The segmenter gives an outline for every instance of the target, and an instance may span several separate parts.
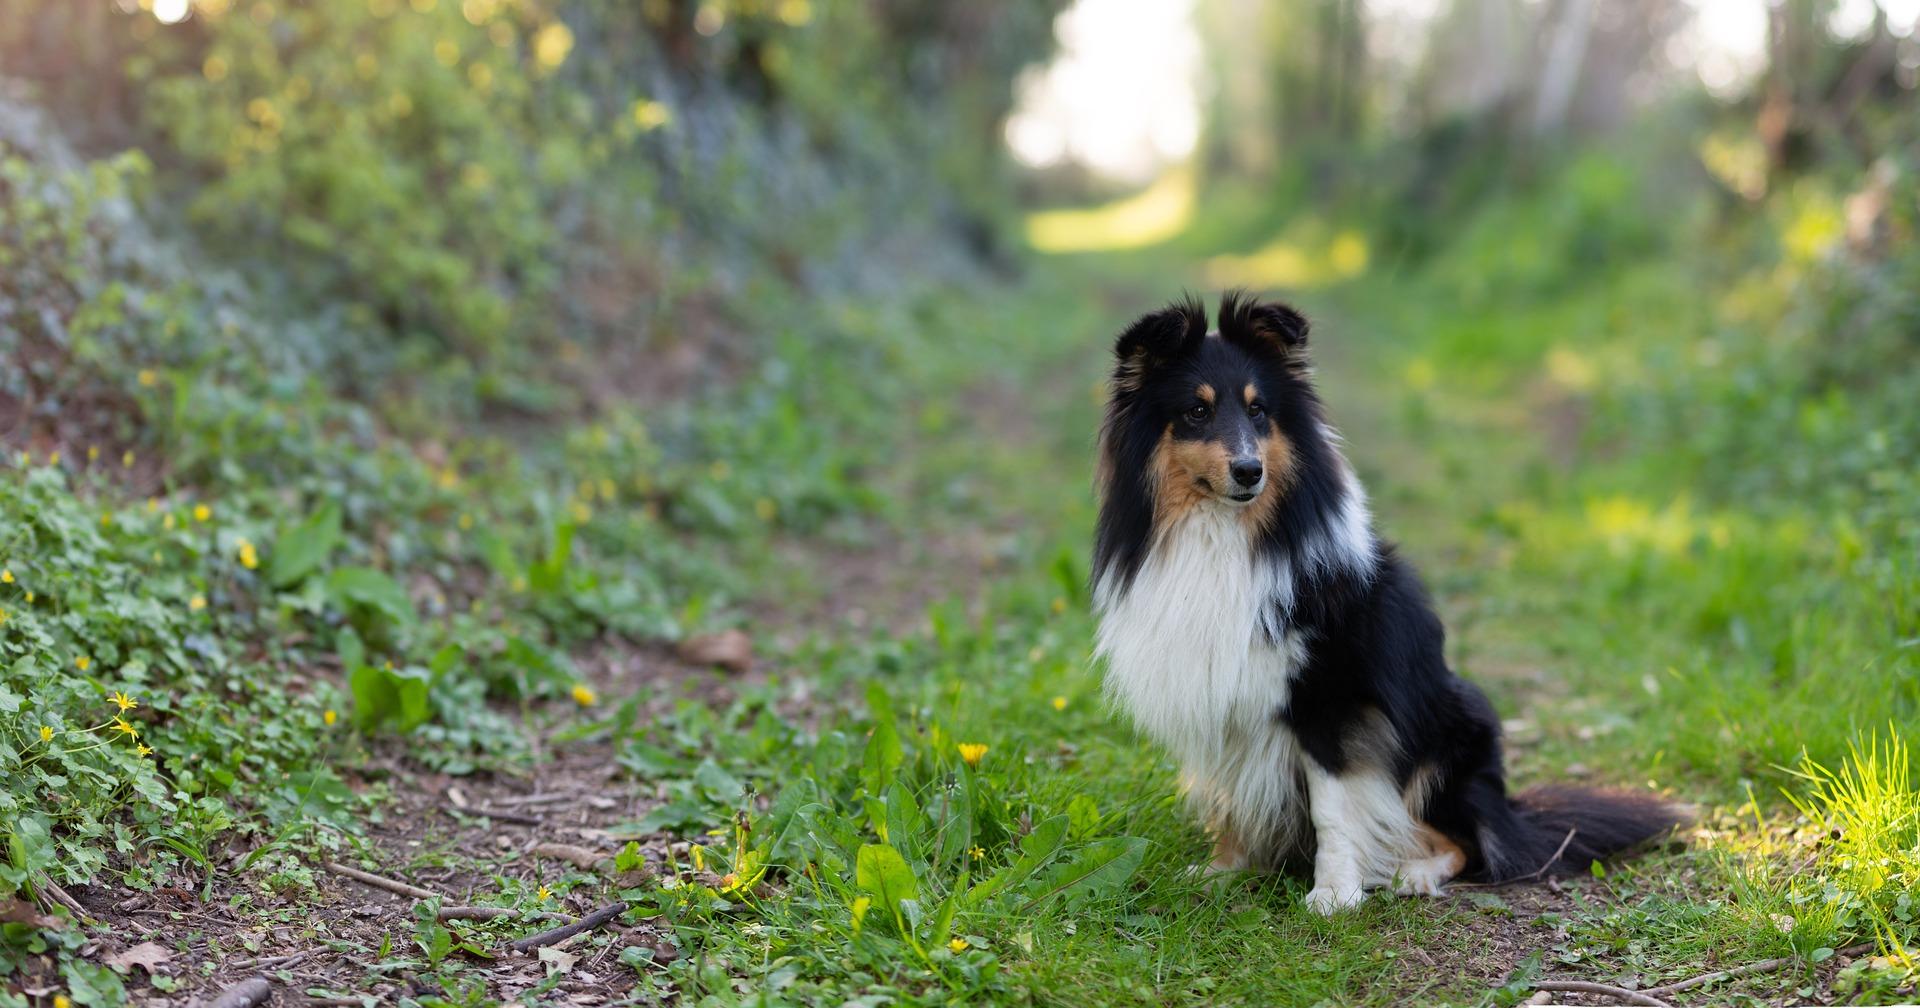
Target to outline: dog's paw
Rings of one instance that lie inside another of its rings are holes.
[[[1407,862],[1400,871],[1395,892],[1399,896],[1419,895],[1434,897],[1445,896],[1444,887],[1455,874],[1453,861],[1445,855]]]
[[[1306,906],[1314,912],[1323,916],[1329,916],[1334,913],[1357,905],[1364,900],[1364,892],[1358,887],[1342,890],[1324,886],[1318,886],[1309,892],[1304,901]]]

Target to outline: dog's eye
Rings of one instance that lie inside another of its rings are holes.
[[[1196,405],[1188,410],[1186,414],[1187,418],[1195,422],[1203,422],[1211,416],[1211,409],[1204,405]]]
[[[1261,403],[1256,402],[1249,405],[1248,410],[1249,417],[1258,418],[1265,414],[1265,408]]]

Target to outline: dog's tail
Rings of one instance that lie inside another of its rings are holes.
[[[1548,784],[1512,796],[1502,813],[1491,816],[1483,823],[1482,848],[1484,880],[1498,882],[1587,873],[1592,864],[1631,851],[1672,832],[1690,819],[1682,808],[1653,795],[1612,789],[1590,789]]]

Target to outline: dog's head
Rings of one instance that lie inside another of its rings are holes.
[[[1122,472],[1137,473],[1151,496],[1156,520],[1166,520],[1196,507],[1210,506],[1241,510],[1249,522],[1266,523],[1291,482],[1303,440],[1318,436],[1320,409],[1308,381],[1307,320],[1287,304],[1258,302],[1231,292],[1222,299],[1218,331],[1210,331],[1204,305],[1192,298],[1146,315],[1127,327],[1116,341],[1107,420],[1102,439],[1102,480],[1109,483]]]

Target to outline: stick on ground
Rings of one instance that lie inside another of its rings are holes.
[[[1612,997],[1632,1005],[1672,1007],[1659,998],[1716,981],[1737,979],[1774,972],[1796,961],[1800,957],[1783,957],[1711,973],[1665,985],[1635,991],[1610,985],[1581,981],[1539,981],[1534,984],[1536,990],[1586,993]],[[1837,950],[1835,956],[1855,956],[1875,949],[1874,943],[1863,943]]]
[[[207,1008],[253,1008],[268,999],[272,992],[272,983],[263,976],[255,976],[226,988],[218,997],[209,1004]]]
[[[615,902],[597,909],[585,917],[573,923],[512,942],[510,946],[513,950],[524,953],[536,948],[557,943],[580,933],[597,928],[615,919],[629,909],[629,903]]]
[[[1670,984],[1645,990],[1645,994],[1663,996],[1724,979],[1736,979],[1773,972],[1795,961],[1796,957],[1784,957],[1738,967],[1696,977]],[[1835,956],[1855,956],[1875,949],[1875,943],[1863,943],[1837,950]]]
[[[1611,985],[1582,981],[1538,981],[1534,985],[1537,990],[1562,992],[1574,992],[1601,995],[1616,998],[1628,1004],[1658,1008],[1673,1008],[1668,1003],[1649,996],[1645,993]]]
[[[476,807],[466,807],[447,805],[447,811],[470,816],[483,817],[498,821],[531,826],[545,826],[545,821],[535,816],[519,813]]]
[[[430,899],[441,898],[439,894],[402,882],[375,875],[334,862],[329,861],[322,864],[326,870],[387,891],[417,899]]]
[[[520,915],[523,911],[511,908],[468,906],[442,906],[438,912],[438,918],[441,922],[460,920],[482,921]],[[544,911],[537,915],[543,919],[571,922],[577,920],[569,915]]]

